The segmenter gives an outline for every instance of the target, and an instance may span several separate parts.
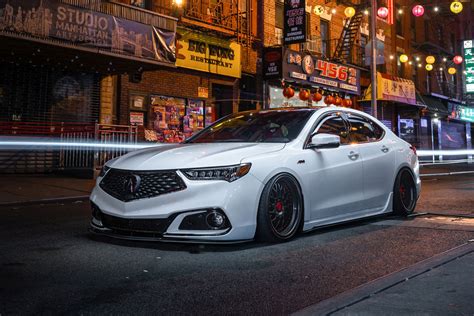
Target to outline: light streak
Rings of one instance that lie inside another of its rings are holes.
[[[419,157],[436,156],[455,156],[474,155],[474,150],[468,149],[464,150],[417,150],[417,154]]]
[[[165,146],[165,144],[160,144],[156,143],[150,144],[117,144],[111,143],[89,142],[71,142],[49,141],[4,141],[0,140],[0,149],[11,148],[29,150],[34,149],[38,149],[38,147],[44,147],[48,148],[55,147],[81,148],[88,149],[94,148],[113,149],[140,149],[145,148]]]

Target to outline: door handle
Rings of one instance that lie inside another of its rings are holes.
[[[359,154],[353,151],[351,151],[348,156],[351,160],[357,160],[359,158]]]
[[[385,153],[387,153],[389,150],[389,148],[384,145],[381,147],[381,151]]]

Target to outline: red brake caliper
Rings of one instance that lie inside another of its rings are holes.
[[[275,205],[276,212],[277,211],[280,215],[283,211],[283,205],[281,201],[277,201]]]

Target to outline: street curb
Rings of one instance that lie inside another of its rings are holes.
[[[44,199],[25,201],[4,202],[0,202],[0,207],[21,206],[33,205],[38,204],[52,204],[64,202],[81,201],[88,200],[90,196],[91,195],[83,195],[79,196],[75,196],[65,197],[56,198]]]
[[[426,259],[404,269],[397,271],[364,284],[328,299],[307,307],[292,314],[296,316],[309,315],[328,315],[344,309],[365,300],[394,286],[432,270],[474,251],[474,242],[471,240],[466,243]]]

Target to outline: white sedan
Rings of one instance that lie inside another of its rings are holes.
[[[125,239],[213,242],[231,242],[258,239],[273,242],[289,240],[299,232],[312,230],[319,227],[386,213],[405,215],[412,213],[420,193],[419,165],[415,148],[399,138],[376,119],[362,112],[344,108],[329,107],[325,108],[298,108],[242,112],[225,117],[181,144],[159,146],[136,151],[109,162],[104,166],[91,195],[92,211],[91,232]]]

